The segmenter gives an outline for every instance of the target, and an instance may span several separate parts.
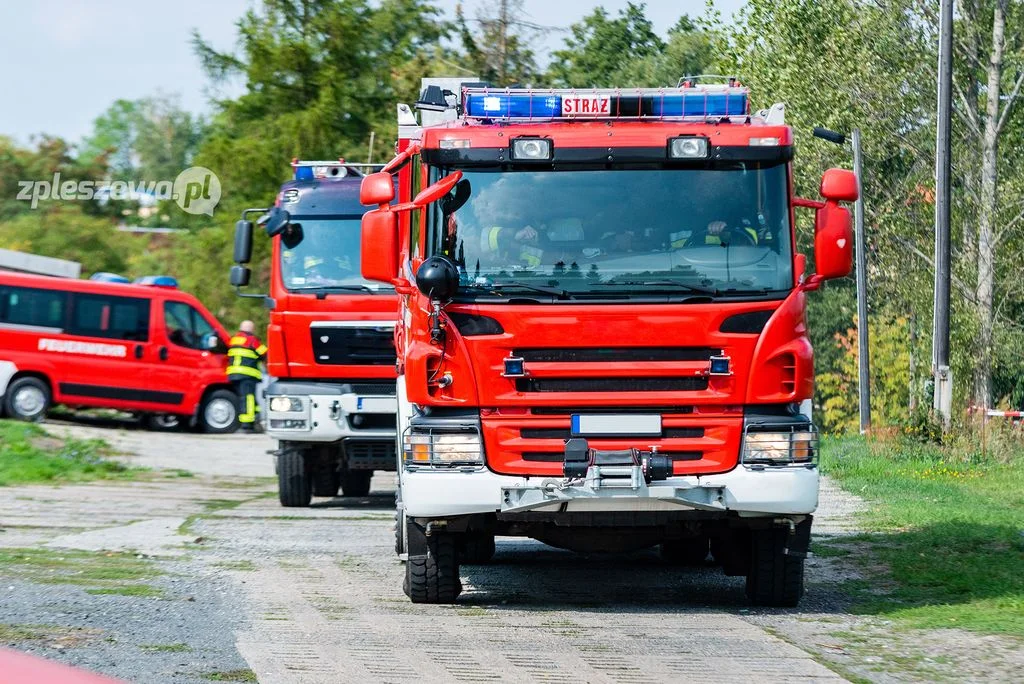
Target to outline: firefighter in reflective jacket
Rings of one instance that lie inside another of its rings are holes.
[[[255,393],[262,376],[259,364],[267,352],[267,348],[254,333],[255,327],[253,322],[246,320],[241,323],[238,333],[231,338],[228,352],[229,364],[226,371],[230,381],[233,385],[239,398],[239,420],[243,430],[252,430],[256,419],[257,406]]]

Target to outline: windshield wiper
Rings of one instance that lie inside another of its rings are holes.
[[[542,286],[525,283],[518,281],[504,281],[502,282],[493,284],[474,286],[494,292],[499,292],[504,289],[516,288],[535,292],[552,296],[561,299],[572,299],[573,297],[569,291],[555,287]]]
[[[697,286],[669,279],[662,279],[660,280],[639,280],[617,281],[610,281],[599,283],[602,286],[646,286],[669,287],[680,289],[690,292],[712,296],[719,294],[719,290]]]
[[[381,290],[390,289],[390,286],[384,285],[377,287],[371,286],[367,284],[349,285],[338,285],[296,288],[292,291],[304,294],[314,294],[318,296],[323,296],[330,293],[342,291],[347,292],[370,292],[375,293]]]

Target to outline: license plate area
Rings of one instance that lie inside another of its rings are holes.
[[[662,418],[660,414],[572,414],[571,419],[571,436],[576,437],[630,437],[634,436],[655,437],[660,437],[662,433]]]

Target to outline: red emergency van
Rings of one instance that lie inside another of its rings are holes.
[[[155,424],[166,424],[168,418],[196,425],[208,433],[226,433],[237,429],[237,399],[225,376],[228,333],[214,316],[194,297],[177,289],[176,280],[165,276],[147,277],[130,284],[123,277],[88,281],[0,272],[0,413],[23,420],[42,420],[52,405],[117,409],[137,413]]]

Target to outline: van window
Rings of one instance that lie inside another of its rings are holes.
[[[216,333],[212,325],[193,307],[185,303],[168,301],[164,305],[165,324],[169,341],[174,344],[192,349],[203,350],[203,340],[209,336]]]
[[[137,341],[148,341],[150,301],[145,299],[75,293],[73,297],[71,324],[66,332],[75,335]]]
[[[68,293],[62,291],[17,287],[0,287],[0,323],[44,327],[62,329],[65,324],[65,311]]]

